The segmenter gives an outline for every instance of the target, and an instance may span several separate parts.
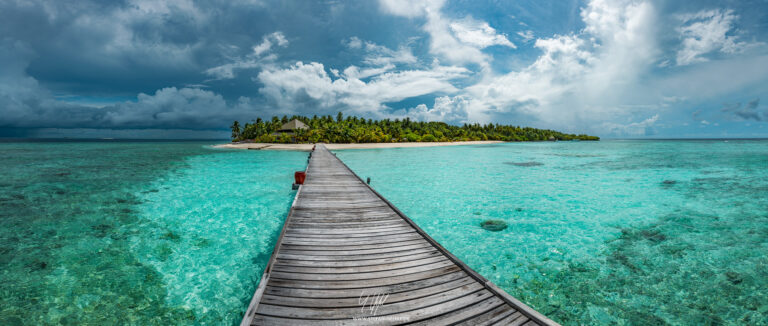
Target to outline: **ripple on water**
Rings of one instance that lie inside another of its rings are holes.
[[[498,145],[495,149],[469,146],[402,150],[396,154],[359,150],[337,151],[338,156],[357,172],[377,180],[375,188],[418,223],[422,228],[466,263],[511,294],[563,324],[622,324],[645,325],[682,324],[768,324],[768,268],[768,255],[768,195],[768,141],[729,142],[663,141],[603,141],[596,143],[519,143]],[[504,220],[510,227],[503,232],[488,232],[476,226],[479,218]],[[550,169],[510,169],[492,162],[530,162],[541,162]]]
[[[544,165],[544,163],[532,161],[528,161],[530,162],[505,162],[505,164],[516,166],[525,167],[529,167],[540,166]]]
[[[2,143],[0,147],[0,161],[3,190],[0,196],[0,290],[0,325],[49,324],[75,325],[92,324],[207,324],[236,323],[241,317],[271,250],[275,235],[293,197],[290,188],[292,171],[303,167],[306,154],[287,152],[238,152],[205,150],[198,143]],[[189,300],[183,299],[181,293],[189,293]],[[212,250],[221,254],[213,258]]]

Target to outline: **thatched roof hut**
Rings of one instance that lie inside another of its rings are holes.
[[[309,129],[309,128],[306,124],[302,122],[297,119],[294,119],[283,125],[281,127],[278,131],[279,132],[292,132],[297,129]]]
[[[288,122],[282,125],[276,132],[272,133],[273,136],[291,135],[295,135],[295,131],[299,129],[305,130],[310,129],[306,124],[296,119]]]

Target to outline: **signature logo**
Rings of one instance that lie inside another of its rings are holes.
[[[361,313],[370,315],[371,316],[376,316],[380,307],[385,303],[389,296],[389,293],[375,293],[367,294],[364,290],[359,297],[359,303],[361,306]]]

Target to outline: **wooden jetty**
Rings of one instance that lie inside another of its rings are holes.
[[[475,272],[441,246],[394,206],[364,182],[322,144],[318,144],[310,156],[306,180],[297,193],[269,263],[240,325],[384,325],[407,324],[440,325],[558,325],[506,293]]]

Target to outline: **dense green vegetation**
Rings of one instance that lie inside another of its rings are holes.
[[[600,140],[597,136],[567,134],[551,130],[495,124],[465,124],[461,126],[450,125],[442,122],[417,122],[409,119],[377,120],[358,118],[353,116],[343,117],[342,113],[338,113],[336,119],[330,116],[313,117],[295,116],[272,117],[269,121],[258,119],[241,127],[237,120],[231,125],[233,141],[251,140],[256,142],[279,143],[366,143],[389,142],[422,142],[495,140],[510,141],[575,140]],[[294,134],[286,133],[276,133],[280,126],[296,118],[308,125],[310,130],[297,129]]]

